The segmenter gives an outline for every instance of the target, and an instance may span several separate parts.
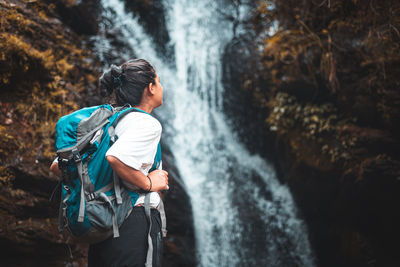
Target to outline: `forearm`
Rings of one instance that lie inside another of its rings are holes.
[[[144,175],[141,171],[137,170],[136,170],[120,161],[119,159],[113,156],[107,156],[107,160],[109,163],[112,169],[116,172],[118,176],[131,184],[135,185],[136,186],[145,190],[149,190],[150,188],[150,182],[147,176]]]

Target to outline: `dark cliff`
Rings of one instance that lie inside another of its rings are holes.
[[[246,23],[247,33],[236,37],[225,49],[224,64],[224,83],[226,87],[225,111],[231,115],[233,124],[250,150],[267,158],[275,164],[282,183],[288,184],[309,228],[311,241],[320,266],[399,266],[400,258],[396,250],[400,234],[399,228],[400,216],[396,207],[400,200],[399,118],[400,112],[399,70],[397,66],[400,58],[399,42],[400,38],[400,7],[398,1],[301,1],[284,0],[267,2],[254,9],[252,15]]]
[[[4,265],[62,266],[71,261],[82,264],[83,253],[77,245],[71,245],[73,259],[69,259],[70,252],[57,228],[57,202],[60,197],[54,197],[51,203],[49,199],[57,183],[57,178],[49,173],[48,167],[54,155],[53,140],[55,124],[60,116],[78,108],[90,91],[95,91],[100,64],[84,43],[84,39],[65,24],[57,12],[57,3],[48,4],[40,1],[1,1],[0,6],[1,18],[0,49],[1,117],[0,152],[1,158],[0,177],[0,210],[1,214],[0,225],[0,248]]]

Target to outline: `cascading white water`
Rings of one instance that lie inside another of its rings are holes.
[[[227,21],[220,18],[216,1],[210,0],[193,1],[189,0],[169,0],[164,2],[167,13],[169,33],[175,49],[176,69],[170,69],[168,64],[158,57],[150,37],[146,35],[137,20],[124,11],[123,3],[117,0],[102,0],[103,7],[116,12],[104,15],[110,17],[132,47],[138,57],[148,59],[156,68],[164,88],[164,105],[156,111],[163,123],[164,134],[176,160],[176,166],[185,182],[192,205],[199,266],[209,267],[218,266],[315,266],[304,223],[297,216],[296,208],[287,186],[279,184],[272,167],[257,155],[251,155],[242,144],[238,142],[228,125],[226,118],[222,111],[221,56],[224,46],[232,37],[232,25]],[[98,40],[99,47],[107,45],[106,41]]]

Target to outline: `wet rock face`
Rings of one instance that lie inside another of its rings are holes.
[[[59,15],[62,22],[67,25],[75,32],[78,34],[87,35],[97,35],[99,28],[99,16],[101,9],[100,0],[82,1],[55,0],[54,0],[45,0],[50,4],[55,4],[57,14]]]
[[[224,112],[227,116],[232,129],[236,132],[240,140],[244,143],[251,153],[256,153],[264,157],[277,166],[281,165],[277,157],[277,148],[275,140],[276,136],[275,133],[270,131],[265,121],[270,111],[266,103],[266,95],[262,92],[261,88],[268,88],[268,82],[263,75],[263,68],[260,64],[259,58],[261,56],[255,46],[254,40],[256,33],[249,29],[248,35],[236,36],[225,47],[222,59],[223,67],[222,80],[224,87],[224,99],[223,104]],[[277,175],[279,179],[283,182],[283,175]],[[259,95],[254,95],[254,91],[258,91]],[[281,168],[277,168],[278,174],[280,174]]]
[[[238,36],[231,40],[225,47],[222,59],[223,69],[222,81],[224,85],[224,97],[223,103],[224,113],[228,115],[229,121],[231,125],[238,135],[252,152],[259,152],[258,147],[266,147],[264,135],[267,129],[263,126],[263,122],[266,112],[255,108],[254,101],[254,97],[250,88],[259,87],[267,83],[260,74],[260,68],[258,59],[260,55],[258,54],[254,43],[251,38],[252,32],[248,35]],[[243,88],[245,84],[249,88]]]
[[[163,166],[168,172],[170,189],[163,194],[167,219],[167,227],[168,233],[167,238],[164,239],[164,251],[163,266],[169,267],[182,266],[196,266],[195,241],[194,234],[192,208],[191,209],[190,199],[185,190],[185,186],[180,177],[179,172],[174,165],[174,159],[167,144],[163,144]]]
[[[365,245],[361,249],[368,249],[365,254],[370,255],[370,260],[375,260],[378,266],[396,266],[400,261],[396,248],[400,237],[400,230],[398,226],[400,222],[400,214],[395,212],[397,204],[400,200],[400,184],[399,180],[400,174],[400,161],[381,155],[367,159],[362,163],[356,173],[350,173],[344,176],[340,194],[338,202],[341,207],[342,221],[347,224],[351,225],[352,232],[357,234],[363,242],[355,242],[359,246]]]
[[[6,170],[10,177],[8,181],[0,186],[0,204],[1,210],[0,229],[0,248],[3,254],[2,259],[4,266],[64,266],[69,263],[83,266],[86,259],[87,246],[67,245],[63,235],[59,233],[57,228],[58,222],[55,216],[58,209],[58,192],[55,193],[56,197],[50,203],[49,198],[57,184],[56,177],[41,174],[37,172],[26,173],[27,169],[21,166],[16,167],[10,167]]]
[[[399,192],[400,186],[398,181],[399,173],[399,162],[385,157],[378,157],[365,160],[360,167],[344,174],[341,168],[334,170],[325,171],[316,167],[312,167],[304,162],[296,162],[296,157],[291,153],[291,149],[283,141],[279,143],[281,161],[284,165],[285,180],[287,180],[296,201],[309,228],[310,238],[320,266],[396,266],[399,260],[395,251],[400,233],[398,226],[400,222],[400,216],[395,210],[395,206],[400,200]]]
[[[156,45],[156,49],[160,57],[166,59],[171,59],[174,57],[174,52],[173,47],[169,44],[170,40],[169,34],[166,25],[165,9],[161,0],[153,0],[145,1],[141,0],[133,1],[125,0],[125,6],[127,10],[131,11],[134,15],[139,17],[139,21],[146,31],[153,39],[153,40]],[[173,59],[169,62],[174,62]]]

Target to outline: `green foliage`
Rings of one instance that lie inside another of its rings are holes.
[[[355,118],[351,118],[339,115],[337,108],[330,103],[325,103],[320,105],[308,103],[304,104],[298,102],[296,98],[286,93],[278,93],[276,97],[271,100],[270,105],[274,107],[266,121],[270,126],[270,131],[275,131],[282,136],[290,136],[291,133],[297,129],[300,129],[299,134],[299,138],[305,143],[301,144],[292,143],[292,147],[299,156],[299,158],[310,157],[301,152],[307,149],[303,148],[312,142],[319,151],[311,151],[316,154],[326,155],[332,163],[342,162],[350,159],[352,149],[356,148],[357,142],[357,136],[341,130],[351,125],[357,120]]]

